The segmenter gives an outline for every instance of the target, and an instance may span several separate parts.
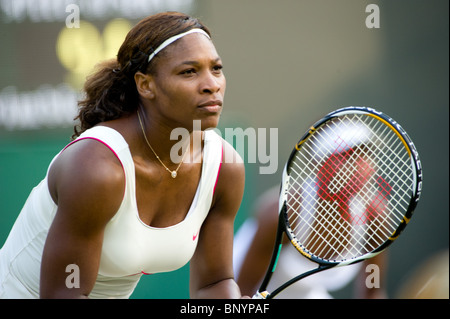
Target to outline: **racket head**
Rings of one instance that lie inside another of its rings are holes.
[[[321,265],[343,265],[352,264],[372,257],[384,250],[399,236],[409,221],[419,200],[422,189],[422,168],[418,153],[411,139],[399,124],[388,116],[374,109],[365,107],[346,107],[330,113],[312,126],[299,141],[291,153],[283,171],[279,203],[280,219],[284,221],[285,231],[291,242],[302,255]]]

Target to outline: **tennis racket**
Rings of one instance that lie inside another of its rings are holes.
[[[297,281],[326,269],[353,264],[375,256],[387,248],[400,234],[408,223],[419,200],[422,189],[422,168],[418,153],[412,141],[400,125],[390,117],[371,108],[361,107],[346,107],[330,113],[316,123],[309,129],[295,146],[289,157],[283,171],[279,201],[279,222],[273,254],[267,272],[259,289],[254,298],[270,299]],[[284,232],[300,254],[318,264],[318,267],[295,277],[270,293],[266,291],[268,284],[275,269],[282,245],[282,239]]]

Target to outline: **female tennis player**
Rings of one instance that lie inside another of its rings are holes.
[[[234,219],[242,199],[244,184],[244,168],[242,162],[222,163],[222,158],[232,152],[231,158],[239,158],[234,149],[210,129],[218,125],[226,86],[221,60],[210,38],[210,30],[196,19],[180,13],[159,13],[144,19],[129,32],[120,49],[116,59],[102,63],[99,68],[85,83],[85,99],[79,102],[79,124],[75,128],[74,140],[59,153],[50,164],[46,177],[30,194],[0,253],[0,297],[8,298],[129,298],[142,275],[175,270],[190,262],[190,295],[194,298],[241,298],[240,291],[233,278],[232,253]],[[170,133],[179,127],[188,132],[189,138],[174,140]],[[196,119],[202,128],[194,130]]]

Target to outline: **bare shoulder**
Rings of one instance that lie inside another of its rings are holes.
[[[103,212],[107,215],[111,214],[117,210],[122,200],[125,186],[125,176],[121,163],[115,154],[104,144],[92,139],[86,139],[72,144],[61,153],[52,165],[49,171],[48,184],[51,195],[54,201],[61,209],[70,208],[69,211],[76,207],[80,211],[92,211]],[[108,219],[113,216],[104,216]]]

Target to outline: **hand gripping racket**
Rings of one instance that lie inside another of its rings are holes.
[[[400,125],[391,118],[376,110],[364,107],[346,107],[330,113],[313,125],[295,146],[287,162],[283,171],[279,203],[279,224],[273,253],[267,272],[259,289],[253,298],[263,298],[270,299],[295,282],[315,273],[335,267],[353,264],[375,256],[388,247],[400,234],[408,223],[419,200],[422,189],[422,168],[418,153],[412,141]],[[270,293],[265,290],[276,267],[284,232],[301,255],[317,263],[318,267],[295,277]]]

